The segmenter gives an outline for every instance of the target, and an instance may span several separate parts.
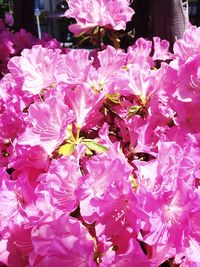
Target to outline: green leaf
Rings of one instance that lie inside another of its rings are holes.
[[[74,151],[76,147],[76,144],[74,143],[68,143],[63,145],[59,148],[58,153],[61,155],[66,156],[70,156]]]
[[[142,106],[133,106],[129,109],[128,116],[128,117],[135,116],[133,115],[137,114],[141,107]]]
[[[129,178],[129,180],[131,184],[133,190],[136,190],[138,188],[138,184],[136,179],[135,179],[133,175],[132,174]]]
[[[89,149],[98,153],[100,153],[107,152],[108,150],[108,148],[92,140],[93,141],[85,141],[85,140],[81,143],[84,143],[88,149]]]
[[[120,96],[120,93],[114,93],[112,94],[106,94],[107,99],[108,99],[114,103],[116,104],[120,104],[120,98],[119,100]]]
[[[85,154],[88,156],[92,156],[93,154],[93,152],[86,146]]]
[[[97,26],[95,27],[94,28],[92,32],[93,35],[94,33],[94,35],[98,33],[99,31],[99,27]]]

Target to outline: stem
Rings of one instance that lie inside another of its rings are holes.
[[[102,50],[101,41],[101,28],[99,25],[98,32],[98,44],[99,50]]]
[[[77,141],[78,141],[80,133],[81,127],[79,126],[77,126],[76,140]]]

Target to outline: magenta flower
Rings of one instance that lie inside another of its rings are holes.
[[[63,98],[58,92],[54,95],[50,95],[44,102],[37,102],[32,105],[29,109],[29,113],[28,120],[30,126],[26,128],[25,133],[20,136],[17,142],[22,145],[29,145],[33,146],[37,145],[41,145],[49,155],[55,150],[58,145],[62,144],[65,138],[65,133],[67,125],[73,121],[74,117],[72,111],[69,111],[68,107],[64,103]],[[31,137],[31,143],[30,140],[30,135]]]
[[[72,17],[76,19],[77,23],[70,26],[69,29],[74,33],[78,34],[89,29],[97,26],[118,30],[125,29],[127,21],[131,20],[131,18],[134,13],[133,9],[129,8],[129,0],[114,0],[116,1],[108,0],[109,1],[101,0],[83,0],[85,1],[80,0],[76,1],[76,2],[72,0],[68,0],[69,10],[66,11],[65,15],[68,17]]]
[[[37,226],[34,227],[32,231],[32,240],[34,251],[30,255],[30,262],[32,266],[42,267],[47,266],[52,267],[58,264],[61,267],[69,266],[80,267],[91,266],[91,267],[95,266],[95,264],[92,257],[94,248],[93,241],[87,238],[86,230],[76,221],[72,219],[65,215],[61,215],[58,219],[54,219],[54,221],[40,221]]]
[[[7,262],[8,266],[25,267],[29,263],[28,261],[28,257],[31,252],[32,252],[33,248],[31,238],[31,232],[32,228],[27,228],[23,225],[24,226],[19,225],[15,225],[12,230],[10,238],[8,239],[8,243],[7,248],[9,253]]]
[[[103,96],[104,95],[95,93],[87,84],[80,84],[82,85],[78,86],[73,90],[67,90],[66,93],[66,102],[70,109],[74,112],[76,119],[76,127],[81,128],[88,122],[88,118],[91,118],[93,114],[97,117],[98,109],[99,108],[100,108],[102,101]],[[96,119],[95,117],[94,122]]]
[[[190,27],[181,39],[174,46],[175,55],[168,52],[168,42],[155,37],[153,42],[139,38],[127,52],[108,46],[102,51],[89,52],[83,49],[71,50],[58,49],[59,43],[46,36],[40,41],[23,30],[17,33],[10,33],[0,19],[0,67],[1,75],[9,71],[0,82],[0,266],[23,267],[53,267],[57,265],[63,267],[133,267],[158,267],[170,262],[171,266],[188,267],[199,267],[200,243],[200,126],[199,122],[200,112],[200,60],[199,51],[200,47],[199,28]],[[77,19],[77,24],[69,27],[77,33],[84,31],[100,33],[103,27],[105,31],[124,29],[134,11],[130,9],[128,0],[69,0],[69,9],[66,14]],[[10,60],[7,69],[6,64],[11,56],[15,56]],[[19,56],[24,46],[28,47]]]
[[[167,40],[162,40],[158,37],[154,37],[153,40],[154,45],[154,49],[153,60],[164,60],[162,61],[168,60],[172,58],[172,54],[170,54],[169,49],[169,42],[165,41]]]
[[[101,265],[104,267],[104,266],[106,267],[110,266],[111,267],[119,267],[123,266],[124,267],[128,267],[132,265],[134,262],[134,267],[139,267],[143,266],[148,267],[154,267],[154,266],[150,261],[147,256],[143,253],[141,248],[139,244],[135,239],[132,238],[129,240],[127,252],[123,253],[117,254],[113,260],[113,263],[108,265]]]
[[[89,73],[88,74],[87,81],[94,91],[101,92],[99,91],[103,90],[105,94],[109,92],[110,87],[113,92],[113,83],[116,82],[116,86],[120,86],[120,76],[123,76],[120,72],[121,68],[125,66],[126,58],[126,54],[120,50],[117,50],[111,46],[107,46],[105,50],[98,52],[95,68],[91,68]],[[116,76],[118,76],[117,82],[116,80]]]
[[[2,138],[5,140],[14,140],[17,135],[21,132],[22,128],[22,122],[18,116],[13,112],[9,112],[10,111],[6,112],[2,113],[4,114],[0,114],[0,127],[2,130],[0,134],[1,138]]]
[[[10,176],[13,180],[17,180],[21,178],[21,179],[26,180],[29,185],[30,194],[38,184],[37,179],[39,175],[47,171],[49,166],[49,157],[47,153],[42,146],[22,146],[16,145],[15,147],[15,151],[12,156],[9,157],[9,164],[8,166],[13,170]]]
[[[23,80],[22,90],[27,91],[34,95],[41,93],[42,89],[46,89],[50,87],[55,86],[55,71],[60,55],[61,50],[56,50],[54,51],[50,49],[44,48],[39,45],[35,45],[31,50],[25,49],[20,57],[16,57],[12,58],[8,65],[10,72],[16,75]]]
[[[182,101],[191,102],[191,101],[195,102],[199,102],[200,96],[200,65],[199,67],[200,61],[200,56],[196,56],[196,57],[191,58],[184,64],[179,68],[178,73],[178,77],[180,81],[179,83],[178,90],[178,98]]]
[[[14,225],[19,225],[26,221],[28,221],[28,213],[27,208],[32,201],[33,196],[30,191],[28,194],[29,188],[29,187],[27,183],[22,181],[16,182],[8,180],[7,177],[2,179],[1,184],[0,193],[1,191],[0,198],[0,218],[1,222],[0,226],[0,230],[2,237],[2,238],[6,239],[9,237]]]
[[[143,240],[149,245],[153,246],[153,256],[156,263],[159,264],[164,261],[167,253],[170,250],[173,256],[181,250],[185,250],[185,246],[183,243],[184,238],[191,235],[190,216],[198,207],[197,203],[198,195],[193,190],[195,177],[193,173],[195,173],[195,164],[191,162],[186,148],[182,150],[178,145],[171,143],[162,143],[160,146],[160,150],[157,159],[146,163],[136,162],[139,170],[139,178],[138,182],[141,186],[138,194],[144,199],[140,202],[149,216],[149,222],[146,222],[146,225],[144,229]]]
[[[193,57],[199,55],[200,43],[199,37],[200,31],[200,27],[192,26],[190,26],[184,33],[182,38],[176,41],[176,42],[174,45],[174,53],[178,60],[180,65],[188,60],[188,59]]]
[[[14,22],[14,18],[13,18],[12,14],[11,14],[7,12],[6,14],[5,12],[5,19],[4,17],[5,24],[7,24],[9,26],[13,26]]]
[[[184,246],[185,244],[186,249],[185,253],[187,261],[188,259],[188,262],[193,262],[197,264],[199,263],[200,242],[199,223],[199,219],[200,213],[199,206],[197,209],[190,214],[190,228],[191,230],[188,236],[184,236],[187,237],[183,240]],[[198,200],[199,202],[199,199]]]
[[[89,59],[89,52],[85,50],[77,49],[79,50],[72,50],[70,51],[66,54],[61,55],[61,56],[56,68],[55,73],[56,80],[58,84],[66,84],[71,85],[73,86],[78,85],[82,82],[86,81],[89,72],[92,64],[92,60]]]
[[[85,192],[83,184],[84,180],[82,176],[78,162],[75,158],[69,159],[64,158],[60,158],[60,159],[53,161],[49,169],[48,174],[43,175],[39,179],[42,184],[43,184],[45,189],[49,192],[51,200],[53,206],[66,212],[71,212],[76,209],[81,199],[85,198],[86,193]]]
[[[140,38],[136,40],[136,41],[133,45],[128,47],[127,56],[127,64],[134,63],[132,64],[138,63],[143,68],[149,68],[150,65],[152,67],[154,63],[151,56],[150,55],[152,48],[152,42],[144,39],[142,38]]]

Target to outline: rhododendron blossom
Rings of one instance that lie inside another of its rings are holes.
[[[25,144],[34,146],[35,145],[42,145],[47,152],[47,153],[51,154],[56,148],[59,145],[63,142],[65,137],[65,133],[67,126],[74,118],[73,114],[64,103],[63,99],[59,93],[58,94],[51,96],[44,101],[45,102],[41,101],[32,105],[29,109],[29,125],[26,129],[25,133],[19,138],[19,144],[23,145]],[[31,135],[31,143],[29,139]]]
[[[60,48],[60,43],[55,39],[51,38],[48,34],[44,34],[44,36],[42,36],[42,39],[38,39],[35,37],[30,33],[23,29],[21,29],[17,32],[9,31],[9,30],[6,25],[6,23],[9,27],[13,22],[13,18],[11,14],[6,14],[5,17],[5,22],[3,22],[0,18],[0,61],[1,59],[0,66],[0,74],[1,78],[7,71],[8,73],[7,64],[11,57],[20,55],[20,54],[24,48],[29,48],[29,49],[35,44],[54,49]]]
[[[125,29],[127,21],[131,20],[131,18],[134,13],[133,9],[129,8],[129,0],[92,0],[80,1],[67,0],[70,9],[66,11],[65,14],[68,17],[73,17],[77,20],[77,24],[71,25],[69,28],[71,31],[77,34],[89,29],[97,26],[118,30]]]
[[[78,50],[72,50],[67,53],[68,54],[63,54],[60,59],[59,62],[54,61],[57,65],[56,72],[55,78],[56,76],[56,81],[58,84],[61,83],[72,85],[72,86],[82,84],[80,83],[86,80],[92,64],[92,60],[89,59],[89,52],[86,50],[76,49]]]
[[[199,121],[200,111],[199,103],[200,97],[200,60],[199,51],[200,43],[199,28],[191,27],[187,30],[181,40],[176,41],[173,54],[168,51],[169,43],[154,36],[153,42],[140,38],[126,51],[105,45],[103,50],[90,52],[83,49],[58,49],[60,45],[47,36],[39,41],[21,29],[14,37],[0,20],[0,46],[1,72],[4,76],[0,83],[0,266],[13,267],[53,267],[57,265],[63,267],[159,267],[163,266],[192,267],[200,267],[200,125]],[[96,27],[115,30],[123,29],[134,11],[130,9],[128,0],[88,0],[76,1],[68,0],[69,8],[65,15],[75,17],[78,24],[70,26],[77,33]],[[13,54],[6,68],[4,65]],[[26,49],[19,53],[26,43]]]
[[[59,58],[60,50],[55,51],[48,49],[44,48],[41,46],[34,46],[31,51],[27,50],[24,50],[21,57],[15,57],[11,59],[8,65],[10,71],[15,73],[19,73],[19,78],[21,77],[23,79],[23,83],[22,90],[28,91],[32,93],[32,94],[36,94],[40,93],[44,89],[50,87],[55,83],[54,72],[56,65],[55,65]]]

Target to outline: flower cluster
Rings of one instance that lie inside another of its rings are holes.
[[[66,16],[75,18],[78,24],[72,24],[69,28],[72,32],[78,34],[84,31],[86,31],[97,26],[102,27],[109,29],[121,30],[125,30],[127,21],[130,21],[134,13],[133,9],[129,7],[131,1],[127,0],[86,0],[85,1],[79,0],[76,1],[72,0],[67,0],[69,8],[65,13]]]
[[[41,40],[36,38],[30,33],[22,29],[18,32],[12,32],[7,26],[6,28],[7,23],[9,25],[13,23],[12,21],[12,17],[11,16],[7,14],[5,19],[6,25],[3,20],[0,19],[0,78],[8,72],[7,68],[7,64],[11,57],[19,55],[24,48],[31,48],[33,45],[40,44],[44,47],[55,49],[60,47],[60,43],[55,39],[51,38],[48,34],[44,34],[43,38]]]
[[[0,265],[14,267],[52,267],[56,266],[98,267],[157,267],[166,261],[169,266],[192,267],[200,267],[200,157],[200,126],[199,122],[200,106],[200,47],[199,28],[191,27],[174,46],[174,54],[169,53],[167,42],[154,37],[153,43],[141,38],[125,53],[110,46],[94,55],[83,49],[70,50],[64,53],[59,49],[52,49],[38,44],[29,49],[24,49],[20,56],[11,57],[7,67],[9,72],[0,80],[0,173]],[[123,8],[127,1],[120,1]],[[96,1],[100,6],[104,1]],[[152,46],[155,50],[152,56]]]

